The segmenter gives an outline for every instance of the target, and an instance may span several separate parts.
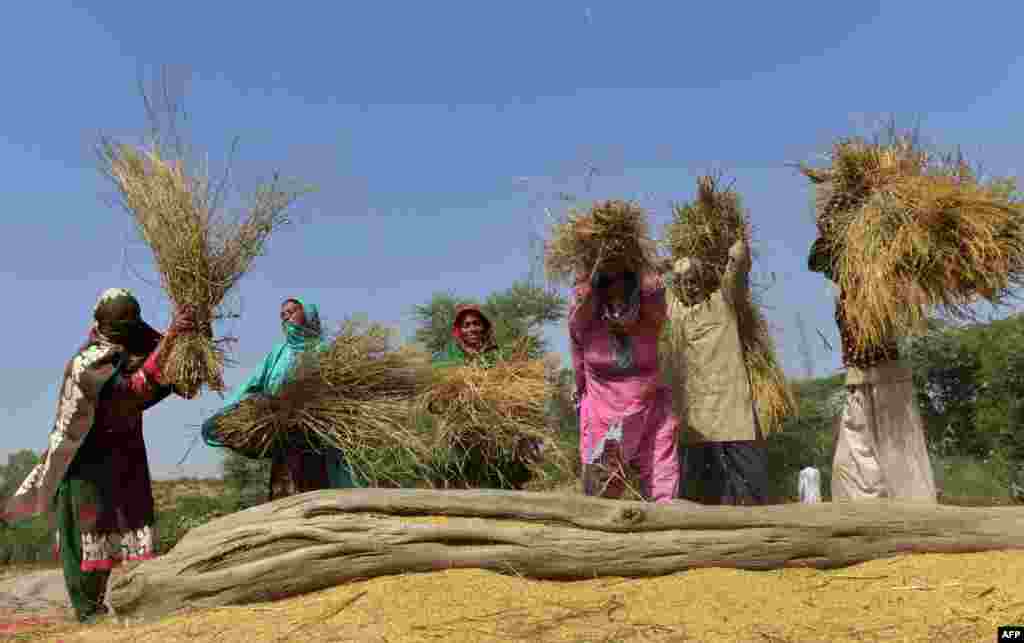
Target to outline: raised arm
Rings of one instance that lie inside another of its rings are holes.
[[[569,311],[568,320],[570,335],[582,337],[596,316],[596,286],[583,278],[579,278],[574,287]]]
[[[107,394],[118,399],[136,401],[146,408],[165,398],[172,391],[164,380],[161,365],[177,338],[183,333],[192,330],[194,326],[192,310],[188,308],[181,308],[176,313],[167,333],[162,336],[156,348],[149,354],[142,367],[130,375],[124,376],[119,374],[115,375],[107,386]]]
[[[581,339],[574,333],[570,329],[570,349],[575,381],[575,397],[577,402],[581,400],[586,388],[586,377],[584,359],[584,348]]]
[[[748,241],[744,238],[740,238],[730,247],[728,263],[722,279],[722,288],[729,288],[729,294],[736,300],[749,288],[749,273],[752,265]]]
[[[644,277],[641,286],[641,303],[640,324],[646,330],[659,334],[668,316],[664,281],[658,274],[649,274]]]
[[[832,267],[834,258],[831,247],[824,237],[820,237],[815,240],[810,251],[808,259],[808,267],[810,271],[823,273],[829,279],[834,281]]]
[[[161,383],[161,374],[159,366],[159,353],[155,350],[149,356],[141,367],[130,375],[116,374],[107,385],[106,392],[111,398],[123,401],[133,401],[146,407],[150,406],[161,400],[171,393],[171,388]]]

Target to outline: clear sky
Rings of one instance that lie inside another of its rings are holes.
[[[942,144],[960,144],[992,173],[1016,174],[1022,132],[1019,36],[1024,4],[1003,2],[972,6],[933,2],[630,2],[594,1],[299,3],[283,4],[179,1],[173,4],[42,1],[5,6],[0,38],[6,89],[0,99],[0,166],[6,179],[0,194],[0,286],[8,304],[0,328],[9,343],[3,371],[1,460],[12,450],[45,447],[63,365],[85,336],[95,298],[105,288],[121,284],[135,290],[151,323],[163,328],[170,312],[126,213],[109,207],[90,147],[99,133],[138,134],[145,123],[136,85],[139,69],[171,64],[192,74],[187,97],[196,144],[216,157],[239,135],[239,176],[252,178],[279,169],[320,187],[297,207],[305,220],[279,233],[239,289],[244,317],[230,329],[240,340],[227,383],[238,384],[279,337],[278,305],[288,295],[316,301],[329,322],[357,312],[410,331],[409,308],[441,289],[481,297],[527,274],[530,232],[543,232],[543,210],[559,190],[589,198],[634,198],[649,206],[656,231],[667,221],[669,201],[692,198],[697,174],[718,168],[734,179],[752,213],[760,252],[754,271],[778,279],[766,298],[786,370],[803,374],[795,316],[802,313],[811,336],[816,376],[840,367],[816,331],[836,345],[830,290],[821,276],[805,271],[806,251],[813,237],[808,186],[788,164],[819,159],[836,137],[864,132],[889,113]],[[217,474],[220,454],[201,445],[177,468],[203,417],[218,406],[215,395],[193,401],[171,399],[148,413],[145,422],[151,467],[156,477]],[[564,328],[548,329],[556,349],[566,352]]]

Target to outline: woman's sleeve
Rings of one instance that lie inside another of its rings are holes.
[[[586,387],[586,378],[583,354],[584,348],[581,340],[570,330],[570,348],[576,388],[575,393],[581,399]]]
[[[243,384],[236,389],[221,408],[202,423],[201,434],[206,444],[212,447],[225,447],[216,434],[217,426],[217,419],[222,415],[232,409],[248,396],[262,392],[264,387],[264,375],[267,370],[266,366],[267,358],[264,363],[258,371],[250,376]]]
[[[134,401],[147,407],[165,397],[170,393],[171,389],[160,383],[161,372],[158,362],[158,351],[153,351],[147,358],[142,367],[130,375],[115,374],[108,385],[109,395],[121,401]]]
[[[596,300],[593,285],[580,281],[576,284],[572,292],[568,318],[570,336],[582,337],[588,329],[595,315]]]
[[[263,393],[265,386],[265,374],[267,370],[264,364],[260,369],[249,377],[243,384],[236,388],[229,398],[225,401],[224,408],[230,408],[236,405],[246,398],[252,395]]]
[[[745,239],[738,239],[729,250],[729,262],[724,275],[723,284],[728,286],[733,301],[737,301],[749,286],[749,273],[752,265],[749,246]]]
[[[668,316],[665,282],[660,276],[651,275],[646,277],[641,285],[641,323],[656,333],[660,332]]]

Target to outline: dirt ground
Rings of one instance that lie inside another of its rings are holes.
[[[535,581],[476,570],[465,570],[376,578],[274,603],[188,612],[149,623],[119,623],[113,618],[86,628],[53,618],[54,612],[21,612],[21,625],[0,632],[0,637],[22,641],[245,643],[260,641],[354,641],[403,643],[417,641],[544,641],[609,643],[621,641],[756,641],[770,643],[810,641],[992,641],[999,625],[1024,623],[1024,551],[969,554],[904,556],[826,572],[803,569],[757,572],[722,569],[701,569],[659,578],[637,579],[605,578],[574,582]]]

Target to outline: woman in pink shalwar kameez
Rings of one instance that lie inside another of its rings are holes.
[[[591,283],[577,282],[569,317],[570,339],[580,407],[580,447],[585,495],[620,498],[625,490],[625,472],[631,469],[639,480],[641,494],[649,501],[670,502],[676,494],[680,476],[676,444],[677,422],[671,411],[671,391],[659,380],[658,339],[667,314],[664,287],[654,275],[641,279],[634,273],[611,267],[594,277]]]

